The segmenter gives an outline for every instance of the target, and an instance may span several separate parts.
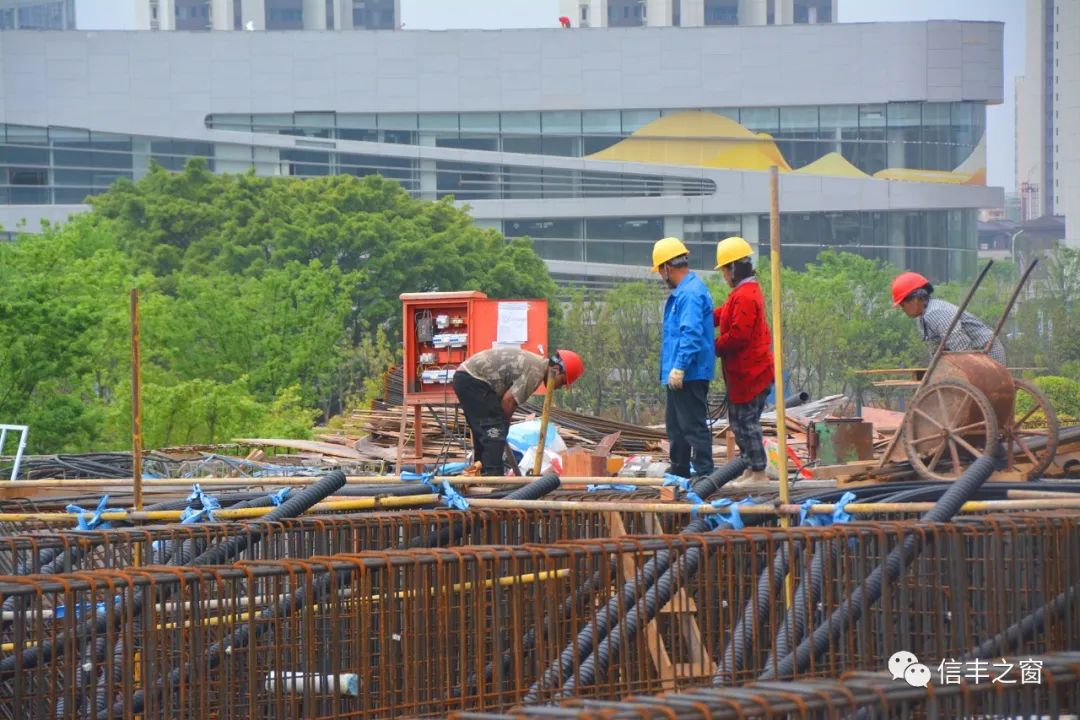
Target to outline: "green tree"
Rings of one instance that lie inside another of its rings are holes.
[[[13,244],[0,244],[0,417],[2,421],[30,425],[30,451],[64,451],[90,448],[101,436],[101,406],[112,399],[110,388],[114,386],[117,373],[129,351],[124,329],[131,264],[112,244],[108,235],[97,230],[78,235],[64,229],[48,228],[42,237],[25,236]]]

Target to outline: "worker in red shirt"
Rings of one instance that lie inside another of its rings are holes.
[[[716,355],[721,359],[727,392],[729,425],[743,458],[749,462],[749,469],[737,480],[752,483],[766,481],[767,456],[764,447],[760,418],[774,380],[774,370],[770,331],[767,322],[763,295],[756,279],[751,259],[752,249],[749,243],[741,237],[729,237],[718,243],[716,270],[720,270],[732,291],[724,304],[714,310],[714,324],[718,329],[715,344]]]

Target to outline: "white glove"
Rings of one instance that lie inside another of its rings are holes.
[[[669,388],[677,390],[681,390],[683,388],[683,384],[685,372],[681,369],[673,368],[669,374],[667,383]]]

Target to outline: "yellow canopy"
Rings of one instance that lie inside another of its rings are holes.
[[[711,113],[689,111],[662,117],[642,127],[629,137],[606,149],[588,156],[592,159],[752,170],[765,170],[775,164],[783,171],[791,170],[770,136],[765,134],[757,135],[729,118]]]
[[[817,160],[794,171],[801,174],[848,177],[866,178],[871,177],[859,169],[837,152],[830,152]]]

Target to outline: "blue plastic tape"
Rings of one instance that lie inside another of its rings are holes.
[[[107,494],[102,496],[97,505],[93,511],[88,511],[76,505],[72,504],[67,505],[65,509],[69,513],[73,513],[77,515],[77,529],[84,531],[98,529],[107,529],[111,527],[111,523],[101,521],[101,515],[106,509],[109,497]],[[87,520],[86,515],[92,516]]]
[[[595,492],[609,490],[624,492],[632,492],[638,489],[637,486],[626,484],[616,484],[592,484],[587,486],[588,492]]]

